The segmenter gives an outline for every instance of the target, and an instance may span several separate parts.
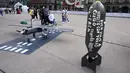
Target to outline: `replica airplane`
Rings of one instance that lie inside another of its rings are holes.
[[[48,36],[48,34],[54,33],[52,34],[57,33],[67,32],[71,32],[75,31],[72,29],[62,28],[58,28],[54,25],[50,24],[53,26],[44,25],[36,27],[31,27],[33,28],[29,27],[25,28],[27,29],[22,29],[21,31],[19,30],[15,30],[26,37],[27,42],[30,42],[29,34],[30,36],[32,33],[34,39],[35,37],[36,39],[36,33],[42,33],[42,36],[45,38],[49,37]]]

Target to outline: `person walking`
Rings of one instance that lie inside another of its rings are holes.
[[[68,23],[69,21],[68,16],[68,12],[65,8],[65,19]]]
[[[27,9],[28,13],[30,12],[30,8]]]
[[[62,13],[62,22],[63,24],[66,20],[65,19],[65,10],[63,8]]]
[[[15,8],[13,6],[11,11],[14,13],[12,14],[15,14]]]
[[[18,8],[16,9],[17,13],[17,14],[21,14],[20,10]]]
[[[31,15],[31,19],[34,19],[34,12],[33,8],[31,8],[29,14]]]
[[[0,7],[0,15],[3,16],[3,11]]]
[[[44,25],[45,24],[44,19],[45,19],[44,16],[45,18],[44,14],[45,8],[44,6],[40,8],[39,12],[39,16],[41,21],[41,25]]]
[[[11,14],[12,10],[12,8],[9,8],[9,14]]]
[[[38,14],[37,8],[34,8],[34,18],[38,19],[38,17],[37,12]]]
[[[47,8],[45,8],[44,13],[44,21],[45,25],[48,25],[49,20],[48,15],[49,17],[49,9]]]

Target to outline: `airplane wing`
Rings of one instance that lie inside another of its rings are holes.
[[[59,33],[64,32],[73,32],[74,30],[73,29],[65,28],[47,28],[49,34],[50,33],[58,33],[61,32]]]

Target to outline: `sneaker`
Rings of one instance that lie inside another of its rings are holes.
[[[70,23],[68,20],[67,23]]]

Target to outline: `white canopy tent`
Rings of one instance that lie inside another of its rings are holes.
[[[21,4],[23,3],[17,2],[14,6],[15,9],[20,7],[21,6],[23,12],[27,12],[27,11],[29,7],[26,7],[28,6]]]
[[[17,2],[14,6],[14,8],[20,8],[18,7],[23,6],[23,4],[19,2]]]
[[[30,8],[25,5],[23,5],[22,8],[23,12],[28,12],[28,9],[28,8]]]

